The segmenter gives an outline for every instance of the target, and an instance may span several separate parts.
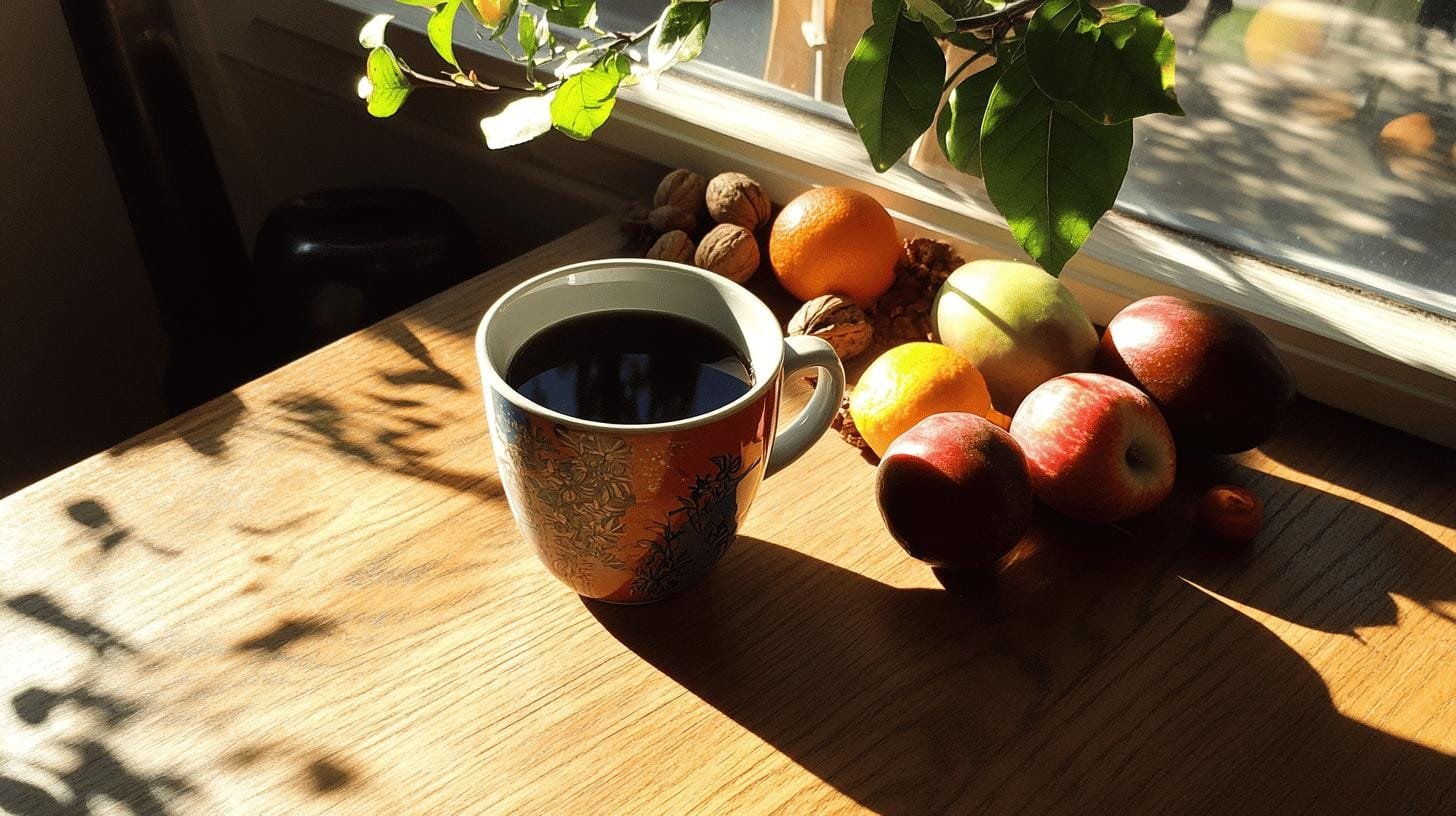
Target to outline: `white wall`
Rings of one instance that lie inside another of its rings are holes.
[[[152,425],[165,416],[162,394],[163,342],[155,306],[59,6],[33,1],[6,4],[0,43],[0,127],[4,143],[0,153],[0,495]]]

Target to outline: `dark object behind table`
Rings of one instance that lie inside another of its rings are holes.
[[[256,313],[267,330],[258,343],[273,368],[479,273],[485,267],[478,245],[462,217],[446,203],[427,193],[404,189],[374,188],[324,191],[290,199],[274,210],[262,225],[255,244],[252,287]]]

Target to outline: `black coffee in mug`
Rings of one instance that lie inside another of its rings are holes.
[[[570,318],[545,328],[528,339],[510,360],[506,370],[507,383],[526,398],[553,411],[585,420],[616,424],[638,424],[672,422],[704,414],[727,405],[747,393],[754,379],[742,352],[715,330],[694,320],[656,311],[623,310],[591,313]]]

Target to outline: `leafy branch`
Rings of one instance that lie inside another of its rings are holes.
[[[845,107],[876,171],[888,171],[932,126],[947,160],[958,170],[984,179],[987,192],[1022,248],[1052,274],[1058,274],[1114,202],[1129,165],[1133,118],[1156,113],[1182,115],[1174,88],[1174,43],[1153,9],[1129,4],[1099,9],[1086,0],[872,0],[872,19],[845,68],[842,92]],[[437,75],[414,70],[383,44],[389,15],[376,16],[360,32],[360,43],[370,51],[359,90],[373,116],[393,116],[416,88],[439,87],[519,95],[498,113],[480,121],[488,147],[503,148],[532,139],[554,128],[573,138],[586,140],[611,116],[620,87],[646,81],[701,54],[717,0],[671,0],[655,21],[637,32],[608,32],[597,27],[596,0],[395,0],[428,9],[427,39],[448,68]],[[469,9],[478,33],[495,41],[523,70],[523,84],[489,83],[459,64],[452,42],[459,7]],[[946,43],[972,53],[948,73]],[[513,27],[519,56],[504,41]],[[574,46],[557,40],[568,31],[576,32]]]
[[[1017,0],[998,9],[978,15],[954,19],[957,32],[970,32],[981,29],[1002,24],[1022,17],[1029,12],[1035,11],[1046,0]]]

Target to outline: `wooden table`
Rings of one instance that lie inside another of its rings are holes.
[[[0,649],[0,808],[37,815],[83,812],[274,814],[873,812],[888,813],[1456,813],[1456,455],[1324,408],[1302,403],[1280,438],[1257,454],[1184,468],[1176,501],[1118,530],[1043,519],[995,580],[953,596],[883,532],[872,495],[872,468],[832,435],[764,488],[739,541],[705,586],[658,606],[623,608],[584,603],[548,575],[518,538],[494,474],[472,352],[472,329],[489,303],[516,280],[558,264],[619,252],[615,224],[607,218],[0,502]],[[1209,480],[1244,482],[1266,499],[1268,526],[1252,549],[1233,552],[1189,541],[1189,501]]]

